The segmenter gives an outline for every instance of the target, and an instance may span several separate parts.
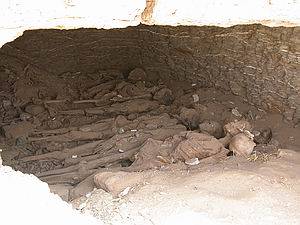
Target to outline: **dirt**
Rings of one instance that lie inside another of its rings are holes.
[[[259,224],[264,225],[273,224],[277,225],[284,224],[295,225],[300,223],[299,209],[300,205],[300,154],[296,152],[282,149],[277,157],[271,157],[266,161],[248,161],[242,158],[232,157],[221,163],[215,164],[192,166],[177,164],[163,170],[151,170],[127,175],[116,172],[110,178],[111,194],[99,189],[92,190],[87,196],[73,201],[73,206],[84,213],[90,214],[101,220],[106,224],[158,224],[210,224],[229,225],[237,224],[244,225]],[[123,191],[130,189],[125,196],[119,196]],[[120,181],[128,177],[125,183]]]

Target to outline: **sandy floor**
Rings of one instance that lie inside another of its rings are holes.
[[[251,162],[242,159],[232,158],[218,165],[207,165],[188,168],[183,165],[178,165],[170,170],[145,172],[143,182],[139,184],[132,184],[133,190],[123,198],[114,198],[109,194],[99,189],[94,191],[86,197],[74,201],[73,204],[76,208],[80,208],[82,212],[94,215],[106,224],[147,224],[151,225],[170,224],[220,224],[225,225],[229,224],[250,225],[256,224],[267,225],[280,225],[284,224],[293,225],[300,224],[300,154],[287,150],[282,150],[278,158],[273,158],[266,162],[257,161]]]
[[[266,163],[260,160],[252,161],[232,157],[221,163],[213,165],[187,166],[183,164],[179,164],[156,171],[139,172],[142,178],[138,183],[131,183],[129,193],[122,197],[114,197],[110,194],[100,189],[96,189],[85,197],[75,200],[71,203],[78,210],[72,210],[71,206],[60,200],[58,196],[50,193],[47,185],[31,175],[26,175],[3,166],[0,169],[0,218],[1,224],[73,224],[90,224],[123,225],[144,224],[167,225],[172,224],[241,225],[255,224],[268,225],[280,225],[284,224],[293,225],[300,225],[300,153],[288,150],[281,150],[278,157],[271,157]],[[78,212],[94,215],[99,221],[87,216],[81,216]]]

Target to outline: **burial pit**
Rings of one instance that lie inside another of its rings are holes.
[[[1,21],[0,78],[0,143],[3,173],[9,169],[12,176],[28,176],[10,171],[9,167],[26,174],[34,174],[36,183],[45,182],[51,190],[82,213],[88,212],[98,219],[98,224],[149,224],[169,224],[199,221],[214,224],[298,224],[300,220],[298,215],[300,183],[299,170],[300,126],[300,18],[296,12],[300,7],[299,1],[255,1],[247,4],[240,1],[221,2],[216,0],[199,2],[185,1],[184,5],[178,1],[129,1],[125,3],[117,1],[103,1],[102,7],[94,1],[55,1],[41,5],[18,1],[5,1],[4,15],[15,20]],[[264,212],[272,219],[266,220],[263,213],[269,201],[273,212],[280,212],[284,205],[290,203],[285,216],[270,212]],[[176,209],[177,204],[185,203],[187,208],[179,206],[177,214],[172,214],[164,203]],[[259,209],[257,220],[244,212],[254,208]],[[263,193],[269,193],[263,202],[256,203]],[[231,205],[233,212],[224,212],[224,205]],[[207,207],[199,206],[196,200],[206,203]],[[6,180],[6,187],[17,185]],[[219,200],[207,197],[212,195]],[[277,196],[278,190],[283,195]]]

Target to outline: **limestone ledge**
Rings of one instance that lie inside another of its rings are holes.
[[[300,25],[300,0],[253,0],[249,1],[235,0],[184,0],[186,1],[178,0],[53,0],[49,1],[29,0],[2,0],[0,11],[0,46],[15,39],[17,37],[23,34],[24,30],[39,29],[48,29],[53,28],[60,29],[89,28],[121,28],[129,26],[135,26],[141,23],[149,25],[170,25],[174,26],[183,25],[194,25],[198,26],[209,25],[224,27],[240,24],[248,24],[259,23],[268,26],[282,26],[291,27]]]

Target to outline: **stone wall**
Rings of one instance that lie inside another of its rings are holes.
[[[0,51],[1,65],[11,66],[12,58],[22,69],[28,64],[32,64],[47,71],[53,75],[68,73],[79,75],[83,73],[94,73],[98,70],[109,69],[118,69],[125,73],[136,67],[140,66],[144,68],[149,76],[156,79],[186,81],[197,84],[202,87],[215,86],[226,91],[230,91],[261,108],[271,111],[284,113],[287,119],[297,121],[300,117],[300,27],[292,28],[271,28],[260,25],[241,25],[228,28],[181,26],[177,27],[163,26],[151,26],[142,25],[122,29],[104,30],[90,29],[68,30],[48,30],[26,31],[24,35],[13,42],[5,45]]]
[[[121,29],[102,30],[92,29],[62,30],[44,30],[26,31],[23,36],[19,37],[14,41],[3,46],[0,52],[0,59],[4,62],[8,55],[19,62],[23,68],[28,64],[32,64],[54,75],[60,75],[66,73],[78,74],[83,73],[88,73],[92,74],[97,72],[97,70],[113,69],[120,70],[124,72],[139,66],[139,56],[142,49],[137,45],[139,38],[136,28],[132,27],[131,28]]]
[[[142,50],[142,63],[149,74],[170,79],[174,78],[182,81],[189,80],[202,86],[214,86],[219,87],[224,90],[230,91],[261,108],[271,111],[285,113],[287,117],[290,121],[295,113],[295,120],[300,119],[300,27],[294,28],[271,28],[259,25],[248,25],[244,26],[236,26],[228,28],[212,27],[152,27],[142,26],[138,28],[140,34]]]

